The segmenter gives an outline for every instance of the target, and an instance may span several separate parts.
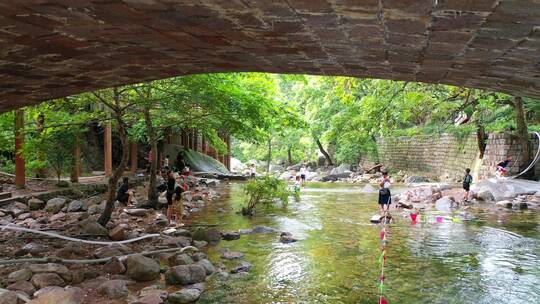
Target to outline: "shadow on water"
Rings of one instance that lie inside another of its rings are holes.
[[[287,208],[266,210],[251,218],[235,214],[242,202],[241,184],[229,184],[221,200],[207,207],[194,221],[216,224],[223,230],[236,230],[262,225],[293,233],[299,242],[281,245],[278,234],[260,234],[244,235],[237,241],[223,241],[216,247],[209,249],[209,258],[219,264],[219,250],[227,248],[245,253],[245,260],[254,265],[249,275],[221,280],[216,277],[212,279],[199,303],[378,303],[377,281],[379,274],[377,259],[380,252],[379,227],[369,223],[370,217],[377,212],[376,194],[361,192],[362,186],[342,184],[321,184],[308,184],[298,201],[291,199]],[[390,303],[540,303],[540,214],[532,212],[515,213],[475,212],[479,220],[471,222],[422,223],[415,225],[395,211],[396,220],[388,233],[388,238],[385,295]],[[218,208],[225,208],[225,213],[216,212]]]

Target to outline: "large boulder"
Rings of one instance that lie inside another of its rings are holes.
[[[346,175],[348,176],[351,172],[351,165],[346,163],[339,165],[340,166],[334,168],[330,171],[330,175],[340,175],[344,173],[350,173]]]
[[[205,270],[206,271],[206,275],[210,275],[216,271],[215,267],[210,261],[206,259],[202,259],[195,264],[198,265],[202,266]]]
[[[127,257],[127,275],[132,279],[139,282],[144,281],[150,281],[155,279],[159,276],[160,270],[160,266],[158,262],[153,259],[146,257],[142,255],[135,255]]]
[[[206,271],[204,267],[199,265],[181,265],[170,268],[165,274],[165,279],[168,285],[185,285],[198,283],[204,281],[206,277]]]
[[[66,198],[58,197],[56,198],[55,198],[48,200],[45,207],[45,211],[55,213],[57,213],[62,210],[62,208],[66,205],[67,201],[67,199]]]
[[[436,201],[435,206],[435,208],[439,211],[446,212],[450,212],[451,210],[455,205],[455,201],[453,197],[449,196],[444,196]]]
[[[28,268],[24,268],[10,273],[8,274],[7,281],[11,283],[13,282],[24,281],[29,281],[33,274]]]
[[[77,212],[81,211],[86,210],[84,206],[83,202],[82,202],[78,200],[73,200],[68,204],[67,211],[70,212]]]
[[[180,290],[180,291],[169,294],[168,298],[168,302],[174,304],[184,304],[196,302],[199,298],[201,294],[201,291],[197,289],[193,288],[187,288]]]

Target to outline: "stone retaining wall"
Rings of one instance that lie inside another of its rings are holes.
[[[426,135],[410,137],[382,138],[377,139],[379,159],[385,166],[394,170],[402,170],[437,178],[443,181],[461,181],[465,168],[471,168],[474,177],[479,178],[492,177],[495,172],[495,165],[509,155],[514,157],[510,170],[511,174],[517,173],[520,166],[523,166],[523,162],[518,156],[522,148],[517,142],[516,137],[508,133],[489,134],[486,150],[483,159],[478,159],[478,150],[475,133],[468,135],[463,138],[458,138],[450,134],[432,135]],[[531,138],[531,159],[533,158],[538,144],[536,139]],[[536,165],[536,176],[540,176],[540,165]]]

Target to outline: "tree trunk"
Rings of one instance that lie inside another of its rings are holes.
[[[288,163],[289,165],[293,165],[292,154],[292,148],[289,146],[287,150]]]
[[[515,97],[513,103],[515,117],[516,121],[517,131],[518,140],[522,148],[522,153],[521,158],[523,162],[523,166],[528,166],[530,161],[530,151],[529,138],[527,126],[525,121],[525,117],[523,107],[523,102],[521,97]],[[525,176],[529,176],[529,175],[525,173]],[[533,173],[533,170],[528,171]]]
[[[272,148],[271,141],[271,137],[269,137],[268,142],[268,149],[267,166],[267,175],[269,174],[271,158]]]
[[[150,165],[150,174],[148,190],[148,205],[155,209],[157,208],[158,204],[158,198],[159,198],[156,184],[157,164],[158,166],[157,159],[158,152],[157,145],[157,141],[150,114],[150,109],[146,107],[143,110],[144,119],[146,124],[148,137],[151,148],[151,152],[154,157],[152,157]]]
[[[25,159],[23,153],[22,148],[24,144],[24,137],[25,137],[23,129],[24,129],[24,110],[20,109],[15,111],[14,127],[15,143],[15,184],[17,188],[25,188]]]
[[[321,143],[319,138],[317,137],[315,137],[315,141],[320,151],[324,156],[326,160],[328,166],[333,166],[333,163],[330,157],[330,156],[323,147]]]
[[[79,138],[80,136],[78,132],[75,136],[74,145],[73,157],[71,174],[70,178],[71,182],[76,183],[80,182],[79,181],[79,177],[81,172],[81,163],[80,159],[81,155],[80,142]]]
[[[38,137],[40,137],[44,130],[45,116],[42,112],[38,115],[36,123],[37,125],[36,132]],[[36,171],[36,177],[39,178],[46,178],[47,174],[47,169],[44,167],[40,168]],[[44,163],[45,159],[45,155],[43,151],[40,149],[37,156],[39,163]]]
[[[480,159],[483,159],[486,147],[487,133],[486,135],[484,127],[478,120],[476,124],[477,146],[478,144],[479,154]]]
[[[116,188],[119,180],[123,173],[128,162],[129,156],[129,150],[127,138],[127,134],[125,122],[123,121],[122,114],[120,110],[115,110],[115,118],[118,124],[119,135],[122,147],[122,157],[119,165],[114,171],[108,181],[108,186],[107,199],[105,208],[103,212],[98,220],[98,223],[105,227],[109,221],[114,210],[114,206],[116,199]]]

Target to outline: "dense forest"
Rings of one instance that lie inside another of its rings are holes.
[[[480,139],[487,132],[510,130],[518,130],[516,114],[523,113],[522,117],[528,130],[540,130],[540,104],[538,100],[525,97],[518,99],[502,93],[443,85],[371,79],[298,75],[280,75],[260,73],[233,73],[184,76],[85,93],[43,103],[24,110],[24,132],[26,139],[23,150],[31,176],[46,168],[51,169],[59,175],[69,172],[75,144],[89,128],[112,123],[120,145],[127,146],[129,140],[146,142],[150,148],[162,138],[165,130],[198,129],[218,151],[224,152],[224,144],[217,135],[222,129],[234,138],[233,156],[244,162],[251,160],[271,161],[289,164],[305,161],[316,161],[319,155],[324,156],[328,165],[344,162],[354,163],[361,157],[376,159],[375,138],[382,136],[405,136],[446,132],[460,136],[476,132]],[[13,173],[14,129],[14,111],[0,115],[0,171]],[[127,161],[127,156],[119,155],[119,159]]]

